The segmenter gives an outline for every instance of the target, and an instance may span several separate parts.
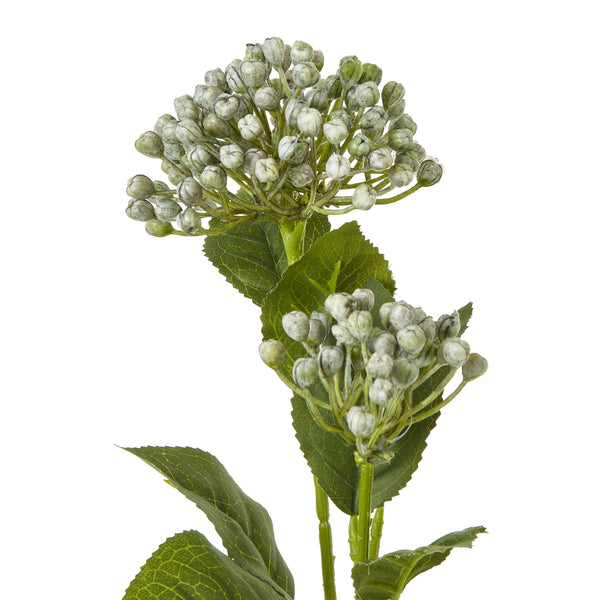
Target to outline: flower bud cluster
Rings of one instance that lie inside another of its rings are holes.
[[[442,166],[434,159],[427,157],[423,147],[413,139],[418,126],[405,111],[404,86],[391,80],[381,86],[382,70],[353,56],[342,57],[334,74],[323,76],[324,55],[303,40],[287,45],[280,38],[272,37],[259,44],[248,44],[244,58],[233,59],[226,67],[209,70],[192,93],[174,99],[174,113],[160,116],[152,129],[140,135],[134,146],[142,154],[159,160],[168,183],[139,174],[130,179],[126,190],[131,199],[125,213],[133,219],[145,222],[147,231],[154,235],[189,235],[216,234],[238,222],[270,214],[279,219],[306,219],[314,212],[337,214],[355,210],[368,210],[377,203],[391,203],[421,188],[435,184],[442,176]],[[412,188],[397,192],[412,183]]]
[[[368,289],[357,289],[351,294],[342,292],[329,295],[324,302],[324,311],[308,315],[300,311],[293,311],[282,316],[282,326],[289,339],[302,344],[307,353],[294,362],[290,387],[304,396],[317,422],[340,433],[364,455],[378,454],[385,457],[385,449],[395,442],[410,425],[431,415],[452,399],[469,382],[487,371],[487,361],[478,354],[471,353],[469,344],[461,338],[461,319],[458,311],[435,318],[404,301],[395,301],[376,306],[373,292]],[[266,363],[280,372],[285,360],[286,347],[283,341],[267,340],[261,346],[261,355]],[[463,379],[457,389],[444,399],[444,388],[461,367]]]

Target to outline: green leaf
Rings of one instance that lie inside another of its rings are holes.
[[[461,336],[465,332],[468,326],[468,323],[472,315],[473,309],[472,301],[470,302],[458,310],[461,326],[460,325],[459,336]]]
[[[277,223],[270,220],[243,222],[223,234],[205,237],[204,252],[208,258],[235,288],[259,306],[262,306],[267,295],[277,284],[288,265],[284,247]],[[329,230],[330,225],[326,216],[316,214],[308,220],[305,235],[305,250],[309,249],[316,240]]]
[[[219,461],[209,453],[197,449],[176,447],[142,447],[127,450],[139,457],[159,471],[171,484],[204,511],[217,530],[229,555],[238,565],[256,577],[268,583],[280,594],[290,597],[294,596],[294,585],[292,575],[279,552],[275,541],[272,522],[266,510],[259,504],[244,494]]]
[[[464,547],[470,548],[477,535],[485,532],[485,527],[478,526],[449,534],[437,540],[430,545],[414,550],[403,550],[388,554],[382,557],[357,563],[352,570],[354,585],[359,600],[397,600],[409,581],[421,573],[441,564],[448,556],[453,548]]]
[[[186,531],[171,537],[162,544],[146,563],[127,589],[123,600],[230,600],[234,598],[244,598],[244,600],[281,600],[282,596],[269,584],[257,578],[212,546],[204,536],[196,531]]]

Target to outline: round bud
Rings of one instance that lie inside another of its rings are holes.
[[[274,66],[281,66],[285,57],[285,45],[281,38],[275,37],[265,39],[262,45],[262,49],[265,59]]]
[[[314,85],[320,80],[320,73],[314,64],[310,62],[302,62],[295,65],[292,70],[292,79],[295,85],[300,88],[306,88]]]
[[[470,353],[470,348],[467,342],[456,337],[443,339],[438,349],[437,356],[438,361],[442,364],[446,364],[452,367],[457,368],[463,366],[466,362]]]
[[[214,165],[207,165],[200,175],[200,182],[203,187],[210,189],[222,190],[226,187],[227,181],[227,176],[225,172],[221,167]]]
[[[226,90],[226,80],[224,72],[219,68],[206,71],[204,79],[207,86],[215,87],[221,90]]]
[[[159,198],[156,203],[155,209],[155,213],[157,218],[162,221],[174,221],[182,210],[182,207],[175,201],[171,199],[165,198]]]
[[[244,161],[244,151],[236,144],[228,144],[220,148],[220,161],[225,168],[232,169],[236,169],[242,166]]]
[[[302,388],[312,385],[318,379],[318,362],[313,358],[300,358],[295,361],[292,372],[292,377],[297,385]]]
[[[363,406],[354,406],[349,409],[346,418],[350,432],[357,437],[366,437],[372,434],[375,427],[376,420],[375,416],[371,413],[367,407]]]
[[[401,129],[408,129],[413,136],[417,130],[417,126],[415,122],[410,115],[404,113],[394,120],[392,124],[390,124],[390,128],[394,130]]]
[[[303,140],[299,140],[299,136],[283,136],[278,145],[278,154],[281,160],[293,165],[298,165],[302,163],[306,157],[309,151],[309,147],[307,142]]]
[[[267,69],[264,62],[257,60],[243,60],[239,69],[243,83],[248,87],[256,89],[263,85],[267,77]]]
[[[313,55],[312,61],[315,65],[318,70],[321,71],[324,65],[324,56],[322,51],[318,50],[314,50]]]
[[[329,99],[327,93],[322,89],[313,88],[305,94],[305,99],[309,106],[317,110],[321,113],[325,112],[327,108],[329,103]]]
[[[128,217],[134,220],[145,222],[156,218],[155,215],[154,209],[151,203],[146,200],[139,200],[131,199],[129,202],[125,212]]]
[[[393,154],[390,148],[384,147],[375,150],[369,154],[368,159],[370,168],[375,171],[383,171],[390,168],[394,164],[394,159]]]
[[[162,114],[157,120],[154,126],[153,131],[158,135],[165,141],[163,137],[163,132],[165,124],[169,122],[173,122],[176,123],[176,119],[172,115],[168,114]]]
[[[401,357],[393,361],[392,372],[392,381],[397,388],[402,389],[409,387],[418,380],[419,369],[415,362],[405,357]]]
[[[372,314],[368,311],[355,310],[347,318],[345,322],[345,326],[353,338],[361,342],[367,341],[371,335],[372,331]]]
[[[374,106],[363,114],[359,122],[361,128],[364,134],[368,136],[376,135],[382,132],[385,127],[387,121],[386,116],[382,108],[378,106]]]
[[[476,353],[471,353],[462,368],[462,373],[463,377],[466,381],[470,381],[479,377],[487,371],[488,367],[488,361],[480,355]]]
[[[341,59],[337,73],[343,86],[348,88],[358,83],[362,74],[362,64],[356,56],[348,56]]]
[[[193,99],[195,103],[199,105],[206,110],[212,110],[214,104],[218,97],[223,93],[223,89],[217,86],[201,85],[196,86],[196,87]]]
[[[138,200],[144,200],[155,194],[155,186],[151,179],[144,175],[136,175],[128,180],[126,191],[127,195]]]
[[[375,296],[372,290],[366,288],[364,289],[360,288],[353,291],[352,296],[357,299],[357,304],[356,309],[362,311],[371,311],[374,305]]]
[[[216,138],[226,138],[231,136],[232,129],[228,122],[213,113],[207,113],[202,122],[203,128],[207,135]]]
[[[419,327],[423,330],[428,340],[432,340],[435,339],[437,332],[437,328],[436,323],[431,316],[428,316],[418,322]]]
[[[392,81],[388,81],[384,86],[381,94],[383,107],[386,110],[404,97],[405,89],[403,85],[399,83]]]
[[[358,133],[350,142],[348,145],[348,151],[350,155],[356,158],[362,158],[366,156],[370,153],[372,148],[372,144],[368,137],[361,133]]]
[[[243,138],[249,141],[252,141],[259,137],[263,132],[262,124],[259,118],[256,115],[250,114],[241,118],[238,122],[238,126],[240,134]]]
[[[347,157],[334,153],[328,158],[325,169],[328,176],[329,177],[334,180],[339,180],[348,177],[351,171],[351,166]]]
[[[338,75],[332,75],[323,80],[323,89],[327,94],[328,98],[331,100],[339,98],[342,94],[343,88],[341,81]]]
[[[310,329],[309,319],[306,314],[300,311],[292,311],[282,316],[282,326],[287,335],[296,341],[302,342],[307,340]]]
[[[240,70],[242,61],[238,59],[234,59],[225,69],[225,74],[228,87],[234,92],[242,93],[246,91],[246,86],[243,80],[242,75]]]
[[[393,397],[395,391],[392,382],[387,379],[379,378],[374,380],[369,389],[369,399],[375,404],[381,406],[387,406]]]
[[[158,220],[159,219],[153,219],[146,222],[145,227],[146,232],[151,235],[157,237],[164,237],[169,235],[173,233],[174,229],[170,222]]]
[[[329,377],[334,375],[340,371],[343,365],[344,359],[344,350],[339,346],[324,346],[319,353],[318,358],[319,366],[324,376]]]
[[[151,130],[141,135],[135,142],[135,148],[142,154],[149,157],[156,158],[162,157],[164,148],[163,142],[159,135]]]
[[[310,319],[315,320],[319,320],[323,325],[327,334],[329,331],[331,323],[328,315],[324,312],[313,311],[310,316]]]
[[[195,206],[202,199],[203,191],[199,183],[192,177],[187,177],[177,186],[177,191],[180,201],[189,206]]]
[[[320,318],[309,318],[309,332],[306,341],[309,345],[314,346],[319,346],[324,340],[327,334],[329,328]]]
[[[300,41],[296,41],[291,48],[291,59],[294,64],[298,63],[307,62],[312,62],[314,55],[314,51],[312,47],[308,44],[304,42]]]
[[[377,85],[379,85],[382,79],[382,69],[376,65],[371,63],[364,63],[362,72],[361,77],[359,83],[369,82],[373,82]]]
[[[193,208],[187,207],[183,212],[179,213],[176,220],[178,225],[185,234],[190,236],[199,235],[204,232],[202,225],[202,218]]]
[[[340,293],[335,293],[328,296],[325,301],[324,306],[326,311],[338,322],[345,319],[356,309],[358,302],[356,298],[349,294],[344,292]]]
[[[414,176],[414,172],[402,165],[394,164],[388,171],[388,177],[391,185],[395,187],[403,187],[409,184],[412,180]]]
[[[288,174],[290,181],[294,187],[299,188],[304,187],[308,185],[312,182],[314,178],[314,174],[312,168],[307,164],[303,164],[296,166],[292,167],[288,170]]]
[[[162,124],[162,130],[160,134],[164,144],[179,144],[179,140],[177,136],[177,126],[179,122],[172,117],[172,120],[166,121]]]
[[[387,320],[390,326],[396,330],[400,330],[413,322],[414,312],[414,308],[402,301],[394,302],[389,310],[388,316]]]
[[[258,108],[265,110],[274,110],[279,107],[280,99],[279,93],[272,87],[260,87],[255,93],[254,98],[254,102]]]
[[[348,136],[348,129],[341,119],[333,119],[323,124],[323,133],[326,139],[332,144],[339,144],[345,140]]]
[[[429,367],[436,359],[437,351],[435,345],[428,339],[424,347],[418,355],[411,357],[415,362],[419,368]]]
[[[286,354],[284,344],[277,340],[271,339],[262,342],[259,346],[259,353],[261,358],[266,365],[272,368],[278,368],[284,363]]]
[[[256,161],[257,162],[259,159],[266,158],[266,154],[264,151],[257,148],[251,148],[245,152],[244,157],[244,161],[242,166],[244,171],[250,175],[254,175]]]
[[[391,356],[395,353],[397,345],[395,336],[389,332],[384,330],[379,330],[374,333],[368,341],[367,346],[371,352],[378,352],[383,354],[387,354]]]
[[[431,186],[439,182],[443,174],[443,166],[435,158],[427,158],[420,163],[417,173],[417,180],[420,185],[424,187]]]
[[[371,356],[367,363],[366,368],[367,373],[373,378],[388,378],[391,374],[393,364],[393,360],[391,356],[387,354],[378,352],[374,352]]]
[[[259,182],[264,183],[269,183],[277,180],[279,173],[279,169],[277,161],[271,157],[260,159],[255,163],[255,175]]]
[[[388,134],[388,144],[390,148],[396,152],[400,152],[411,149],[413,142],[412,132],[407,129],[395,129]]]
[[[264,53],[260,44],[254,44],[250,43],[246,45],[245,58],[251,60],[258,60],[263,61],[265,60]]]
[[[417,325],[409,324],[398,331],[396,336],[399,346],[409,354],[419,354],[426,344],[427,338],[423,330]]]
[[[450,315],[445,314],[440,316],[436,324],[436,333],[439,340],[443,340],[450,337],[455,337],[459,334],[461,325],[459,312],[455,311]]]
[[[376,83],[369,81],[359,84],[356,88],[355,97],[357,102],[360,107],[367,107],[374,106],[379,101],[380,93]]]
[[[299,130],[305,135],[312,137],[317,137],[321,131],[322,125],[322,120],[320,112],[314,108],[303,107],[297,114],[297,125]]]
[[[338,323],[331,326],[331,331],[334,336],[339,343],[349,346],[354,346],[360,343],[358,339],[353,336],[346,325],[341,323]]]
[[[370,184],[362,183],[355,188],[352,198],[352,204],[356,209],[363,210],[368,210],[374,205],[377,199],[377,194],[375,189]]]
[[[192,97],[188,95],[184,95],[175,99],[174,104],[175,109],[178,119],[185,119],[187,118],[197,120],[200,114],[200,107],[193,101]]]
[[[193,145],[202,141],[204,136],[202,130],[196,121],[191,119],[183,119],[177,123],[175,133],[178,140],[185,145]]]
[[[238,96],[231,94],[221,94],[214,103],[213,110],[218,117],[226,121],[233,119],[240,107],[240,100]]]

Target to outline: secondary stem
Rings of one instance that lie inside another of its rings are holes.
[[[324,600],[336,600],[333,546],[331,526],[329,522],[329,499],[315,477],[314,479],[316,498],[316,509],[319,520],[319,538],[321,553],[321,560],[324,595]]]
[[[371,510],[371,501],[373,482],[373,465],[368,461],[361,457],[357,459],[360,470],[359,499],[357,533],[357,562],[368,560],[369,554],[370,522]]]

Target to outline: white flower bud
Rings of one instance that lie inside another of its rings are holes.
[[[329,104],[329,99],[327,94],[325,90],[317,88],[312,88],[305,93],[305,99],[309,106],[316,109],[321,113],[325,112]]]
[[[241,63],[240,68],[239,68],[243,82],[247,87],[254,88],[259,88],[265,81],[267,77],[267,70],[264,62],[256,60],[246,60]]]
[[[278,155],[282,161],[285,161],[292,165],[297,165],[303,162],[309,151],[309,145],[304,141],[299,140],[299,136],[283,136],[278,145]]]
[[[238,122],[238,126],[241,136],[248,141],[252,141],[259,137],[263,132],[262,124],[259,118],[256,115],[250,114],[241,118]]]
[[[363,114],[360,120],[360,125],[363,131],[367,135],[379,134],[384,128],[387,121],[386,116],[382,108],[378,106],[373,107]]]
[[[452,367],[457,368],[463,366],[466,362],[470,353],[470,348],[468,343],[456,337],[451,337],[443,340],[438,348],[437,359],[442,364],[447,364]]]
[[[177,186],[177,191],[180,201],[189,207],[194,206],[202,199],[203,191],[199,183],[192,177],[187,177]]]
[[[176,119],[172,115],[168,114],[162,114],[157,120],[154,126],[153,131],[162,138],[166,142],[163,137],[163,131],[164,127],[168,122],[172,122],[176,123]]]
[[[257,160],[255,167],[255,177],[262,183],[268,183],[277,180],[279,173],[279,169],[277,161],[271,157]]]
[[[315,65],[318,70],[321,71],[324,65],[324,56],[322,51],[318,50],[314,50],[312,61]]]
[[[275,37],[265,39],[262,45],[262,49],[266,60],[273,65],[277,66],[281,66],[285,57],[285,45],[281,38]]]
[[[194,120],[198,120],[200,114],[198,105],[193,101],[192,97],[188,95],[184,95],[175,99],[174,104],[175,109],[178,119],[182,120],[188,118]]]
[[[184,233],[191,236],[201,234],[203,229],[201,216],[197,213],[191,207],[187,207],[184,211],[178,214],[176,221],[179,226]]]
[[[351,336],[361,342],[367,341],[371,335],[372,331],[372,317],[371,312],[355,310],[347,318],[344,324]]]
[[[145,222],[156,218],[152,204],[146,200],[142,199],[137,200],[132,198],[129,202],[125,212],[128,217],[134,220]]]
[[[277,109],[280,104],[280,98],[279,94],[275,88],[266,86],[258,89],[255,93],[254,98],[254,102],[258,108],[271,111]]]
[[[334,336],[339,343],[349,346],[354,346],[360,343],[350,332],[344,324],[338,323],[331,326],[331,331]]]
[[[259,347],[259,353],[261,358],[266,365],[272,368],[277,368],[283,364],[285,360],[285,348],[282,342],[271,339],[262,342]]]
[[[427,338],[423,330],[418,325],[410,324],[397,331],[396,336],[399,346],[409,354],[418,354],[425,346]]]
[[[301,188],[308,185],[312,182],[314,178],[314,174],[312,168],[307,164],[302,164],[289,168],[288,173],[289,179],[293,186],[297,188]]]
[[[328,296],[325,301],[324,306],[326,311],[337,321],[342,321],[348,317],[356,308],[358,303],[357,299],[350,294],[342,292],[343,293],[335,293]]]
[[[459,334],[461,325],[459,312],[455,311],[450,315],[445,314],[440,316],[436,324],[436,331],[438,339],[443,340],[450,337],[455,337]]]
[[[340,59],[339,68],[337,73],[339,76],[343,86],[347,88],[351,87],[359,81],[362,74],[362,64],[356,56],[347,56]]]
[[[374,333],[368,341],[367,346],[371,352],[378,352],[384,354],[393,355],[396,349],[396,339],[394,335],[387,331],[383,330],[379,330]]]
[[[367,363],[366,368],[367,373],[373,378],[388,378],[391,374],[393,364],[393,360],[391,356],[387,354],[378,352],[374,352],[371,356]]]
[[[366,311],[371,311],[374,305],[375,296],[372,290],[366,288],[364,289],[360,288],[353,291],[352,295],[357,301],[357,310]]]
[[[307,106],[303,100],[294,98],[289,100],[286,104],[284,113],[286,121],[290,127],[295,127],[297,124],[297,116],[301,109]]]
[[[363,210],[368,210],[375,204],[377,197],[377,192],[370,184],[362,183],[355,188],[352,198],[352,204],[356,209]]]
[[[415,362],[405,357],[402,357],[394,360],[392,370],[392,380],[397,389],[402,389],[406,388],[414,383],[418,379],[419,369]]]
[[[437,329],[436,324],[434,320],[431,316],[427,316],[424,320],[419,321],[418,325],[424,332],[428,340],[432,340],[436,338]]]
[[[129,179],[127,184],[126,193],[131,197],[138,200],[144,200],[155,194],[155,187],[153,181],[145,175],[136,175]]]
[[[305,135],[312,137],[317,137],[321,131],[322,125],[322,120],[321,115],[317,109],[313,108],[304,107],[298,112],[297,119],[297,125],[299,130]]]
[[[174,144],[165,143],[163,147],[163,151],[164,157],[173,162],[176,163],[180,162],[185,152],[182,145],[178,142]],[[189,145],[188,148],[192,148]]]
[[[219,68],[206,71],[204,79],[207,86],[216,87],[221,90],[225,90],[227,86],[224,72]]]
[[[324,346],[319,353],[318,360],[319,366],[324,376],[329,377],[340,371],[343,365],[344,359],[344,350],[339,346]]]
[[[306,341],[309,345],[314,346],[319,346],[324,340],[327,334],[329,327],[325,325],[321,319],[317,318],[312,318],[312,315],[309,321],[309,332]]]
[[[180,144],[179,140],[177,136],[177,129],[178,121],[173,118],[173,119],[169,121],[165,121],[162,125],[161,131],[160,135],[165,145],[170,144]]]
[[[328,315],[324,312],[313,311],[310,316],[310,319],[315,320],[319,320],[323,325],[327,334],[329,331],[331,323]]]
[[[323,124],[323,134],[330,143],[336,145],[344,141],[348,136],[348,129],[341,119],[335,118]]]
[[[361,133],[358,133],[350,142],[348,145],[348,151],[350,155],[356,158],[362,158],[366,156],[371,152],[372,146],[371,142],[368,137]]]
[[[299,311],[292,311],[282,316],[282,326],[287,335],[296,341],[302,342],[307,340],[310,329],[309,319],[306,314]]]
[[[292,70],[292,80],[297,87],[304,88],[310,87],[316,84],[320,78],[320,73],[314,64],[310,62],[296,63]]]
[[[466,381],[470,381],[479,377],[487,371],[488,367],[488,361],[482,356],[476,353],[471,353],[462,368],[462,373],[463,377]]]
[[[220,147],[220,161],[225,168],[232,169],[236,169],[243,165],[244,159],[244,151],[236,144],[231,144]]]
[[[396,129],[388,133],[388,144],[391,149],[397,152],[403,152],[412,148],[413,142],[413,135],[411,131],[407,129]]]
[[[173,233],[174,229],[170,222],[162,221],[158,219],[153,219],[146,222],[145,225],[145,229],[147,233],[155,237],[164,237],[169,235]]]
[[[315,358],[300,358],[295,361],[292,372],[292,376],[296,384],[301,388],[308,387],[318,379],[318,364]]]
[[[434,158],[428,157],[419,166],[417,174],[417,180],[420,185],[424,187],[431,186],[439,182],[443,174],[443,166]]]
[[[222,119],[214,113],[207,113],[202,122],[203,129],[207,135],[217,138],[227,138],[231,136],[232,132],[231,126],[226,121]]]
[[[240,59],[235,59],[225,68],[225,73],[227,84],[232,91],[240,93],[246,91],[246,87],[242,78],[241,74],[240,69],[242,62]]]
[[[215,86],[203,85],[197,85],[193,99],[195,103],[196,103],[206,110],[211,110],[216,100],[224,91],[220,88]]]
[[[397,187],[403,187],[407,185],[411,182],[414,177],[414,171],[400,164],[394,164],[388,171],[388,177],[390,182],[392,186]]]
[[[201,142],[204,136],[202,130],[196,121],[191,119],[183,119],[177,123],[175,131],[178,140],[185,145],[193,145]]]
[[[173,200],[166,198],[161,198],[157,200],[155,208],[155,213],[157,218],[162,221],[175,221],[178,215],[182,210],[181,206]]]
[[[308,44],[304,42],[300,41],[296,41],[291,48],[291,59],[294,64],[304,62],[312,62],[314,55],[314,51],[312,47]]]
[[[220,190],[225,189],[227,182],[227,176],[225,172],[221,167],[214,165],[207,165],[200,176],[200,183],[204,188]]]
[[[379,148],[370,153],[368,157],[369,165],[370,168],[375,171],[383,171],[390,168],[394,163],[394,159],[393,154],[390,148],[385,147],[383,148]]]
[[[413,322],[414,311],[413,307],[402,301],[394,302],[390,308],[388,318],[389,325],[396,330],[399,330]]]
[[[230,94],[221,94],[216,100],[213,106],[213,110],[218,117],[226,121],[233,119],[240,107],[240,100],[238,96]]]
[[[375,427],[376,419],[374,415],[364,406],[354,406],[349,409],[346,418],[350,432],[357,437],[366,437],[372,434]]]
[[[374,380],[369,389],[369,399],[375,404],[381,406],[387,406],[393,397],[395,392],[392,382],[387,379],[382,378],[378,378]]]
[[[245,152],[243,166],[243,170],[250,175],[254,175],[256,162],[260,159],[266,158],[266,154],[264,151],[257,148],[251,148]]]
[[[141,135],[135,142],[135,148],[143,155],[154,158],[162,157],[164,149],[163,141],[158,134],[153,131],[148,131]]]
[[[424,347],[418,355],[411,357],[420,369],[421,368],[427,367],[434,362],[436,358],[437,352],[435,345],[428,339]]]
[[[347,157],[335,153],[331,155],[327,161],[325,170],[327,174],[331,179],[338,180],[348,177],[351,171],[351,166]]]
[[[380,93],[376,83],[369,81],[370,82],[363,83],[356,86],[355,98],[359,106],[366,107],[374,106],[378,101],[380,97]]]

